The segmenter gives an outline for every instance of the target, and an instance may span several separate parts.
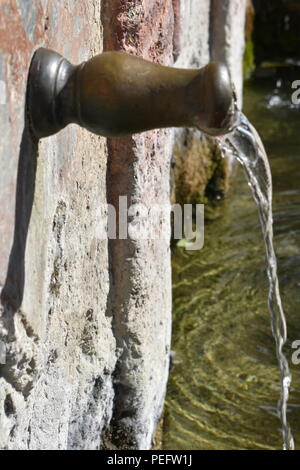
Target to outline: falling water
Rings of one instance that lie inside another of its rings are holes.
[[[234,155],[242,165],[245,171],[247,179],[257,205],[266,249],[267,261],[267,271],[269,283],[269,292],[268,303],[271,316],[272,331],[276,344],[276,352],[280,370],[281,386],[281,395],[278,404],[278,414],[281,420],[284,445],[285,450],[294,450],[294,440],[287,419],[287,406],[291,381],[291,375],[287,359],[283,351],[287,336],[286,318],[282,306],[277,271],[277,262],[273,244],[272,187],[272,179],[271,172],[267,156],[261,140],[257,132],[244,115],[242,115],[240,124],[234,131],[216,140],[222,151],[223,156],[228,155]]]

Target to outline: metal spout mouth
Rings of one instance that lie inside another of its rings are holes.
[[[236,94],[235,89],[233,83],[232,85],[232,90],[233,94],[232,101],[231,105],[226,116],[221,124],[221,128],[215,130],[220,134],[215,134],[218,135],[225,135],[232,132],[232,131],[242,124],[243,115],[239,108],[238,109]],[[218,132],[222,132],[221,134]]]
[[[203,89],[201,90],[204,104],[204,120],[196,119],[196,127],[206,134],[213,136],[220,136],[228,133],[238,126],[241,120],[241,114],[237,105],[237,98],[235,88],[232,82],[228,69],[223,63],[217,62],[212,62],[203,69]]]
[[[216,126],[208,127],[207,128],[199,127],[197,128],[208,135],[216,137],[225,135],[232,132],[236,128],[240,125],[241,121],[241,113],[236,104],[236,103],[233,97],[231,105],[224,119]]]

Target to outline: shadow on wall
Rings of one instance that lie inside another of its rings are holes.
[[[13,309],[14,312],[18,311],[22,303],[24,291],[25,277],[25,253],[28,230],[32,209],[34,197],[36,172],[38,151],[38,141],[32,136],[27,119],[25,117],[25,126],[23,131],[19,154],[17,184],[16,189],[15,223],[13,244],[10,254],[7,274],[4,286],[1,293],[0,300],[3,305]]]

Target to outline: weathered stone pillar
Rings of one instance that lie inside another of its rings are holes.
[[[61,53],[76,64],[102,51],[102,39],[100,17],[100,0],[81,1],[53,0],[0,0],[0,78],[1,82],[0,123],[0,224],[1,243],[0,247],[1,321],[0,340],[6,345],[6,364],[0,366],[0,449],[94,449],[100,447],[101,435],[111,418],[114,396],[112,376],[116,360],[116,342],[112,329],[112,320],[107,311],[109,280],[107,240],[99,235],[100,204],[106,203],[106,169],[107,151],[105,139],[97,137],[76,126],[70,126],[59,134],[35,144],[24,120],[24,108],[27,73],[33,51],[40,46],[49,47]]]
[[[170,257],[170,233],[169,224],[157,227],[156,240],[111,240],[109,245],[111,269],[111,311],[113,319],[113,327],[119,354],[116,372],[115,391],[116,395],[112,421],[107,437],[107,445],[128,448],[149,448],[156,425],[161,415],[168,374],[171,327],[171,280]],[[118,207],[119,196],[127,196],[128,206],[135,204],[140,206],[137,210],[144,211],[147,219],[151,218],[151,210],[155,205],[170,206],[170,191],[169,180],[173,130],[156,130],[127,138],[109,139],[107,191],[109,202]],[[172,0],[127,1],[107,0],[103,3],[104,35],[104,46],[106,50],[120,50],[140,56],[146,59],[168,65],[173,65],[174,14]]]
[[[227,64],[231,72],[232,79],[236,88],[239,104],[242,105],[243,65],[243,59],[245,36],[245,25],[247,0],[212,0],[211,7],[211,59],[221,61]]]

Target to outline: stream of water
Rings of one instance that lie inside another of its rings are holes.
[[[253,126],[243,114],[241,114],[241,123],[234,131],[218,141],[224,157],[235,156],[244,168],[248,183],[258,208],[259,216],[266,249],[267,267],[267,272],[269,283],[269,289],[268,304],[271,315],[271,326],[276,345],[276,353],[278,361],[280,373],[281,387],[280,399],[278,403],[278,413],[282,424],[283,446],[284,450],[294,450],[294,440],[287,419],[287,406],[289,395],[289,390],[292,379],[287,359],[283,350],[287,340],[287,327],[285,314],[283,310],[277,271],[277,259],[275,253],[273,241],[272,180],[271,170],[266,152],[262,142],[256,130]]]
[[[198,253],[192,254],[178,249],[173,262],[174,282],[174,333],[173,348],[176,353],[169,388],[164,439],[164,449],[281,449],[278,416],[280,417],[284,448],[293,450],[294,444],[287,417],[291,423],[296,442],[299,442],[300,403],[299,388],[299,369],[294,365],[290,405],[288,400],[291,377],[287,359],[291,357],[291,343],[300,337],[300,323],[298,317],[300,298],[300,273],[299,269],[300,249],[300,154],[299,111],[287,106],[288,101],[277,99],[276,103],[282,103],[281,107],[270,106],[272,91],[264,85],[249,90],[246,99],[246,113],[258,124],[270,156],[274,181],[275,244],[279,255],[279,275],[288,316],[290,336],[287,340],[287,328],[279,291],[276,259],[273,246],[272,185],[270,168],[261,139],[246,117],[237,130],[222,141],[222,147],[234,153],[242,164],[258,208],[267,255],[267,277],[265,273],[263,247],[258,234],[257,213],[247,184],[239,173],[231,198],[225,201],[222,216],[206,225],[205,248]],[[273,333],[276,345],[276,355],[272,344],[265,304],[268,291]],[[280,370],[280,381],[278,375],[278,363]]]

